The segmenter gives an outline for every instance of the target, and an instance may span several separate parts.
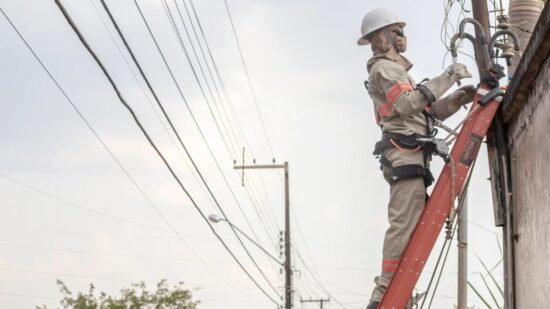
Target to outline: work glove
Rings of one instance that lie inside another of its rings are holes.
[[[465,65],[458,63],[456,63],[451,65],[440,75],[430,80],[423,84],[425,86],[430,90],[433,95],[432,103],[440,99],[443,94],[451,88],[454,83],[459,81],[462,79],[472,77],[472,76],[468,71]]]
[[[461,80],[461,79],[468,78],[472,77],[472,74],[468,71],[466,66],[462,64],[458,63],[453,63],[444,71],[448,74],[449,74],[450,78],[454,80],[454,82],[457,82]]]
[[[441,120],[445,120],[446,119],[457,112],[460,108],[460,107],[473,101],[475,97],[477,90],[475,86],[471,85],[467,85],[460,88],[451,94],[435,102],[431,106],[432,112],[434,113],[435,117]]]

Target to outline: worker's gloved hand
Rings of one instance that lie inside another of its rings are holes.
[[[468,71],[465,65],[457,63],[451,65],[440,75],[434,78],[423,84],[425,86],[429,89],[435,98],[435,101],[439,100],[443,95],[447,91],[451,88],[454,83],[461,80],[461,79],[468,78],[472,76]]]
[[[465,85],[456,90],[455,93],[459,92],[462,96],[457,100],[458,106],[459,104],[458,108],[463,105],[470,103],[473,101],[477,92],[477,87],[476,87],[472,85]]]
[[[437,119],[445,120],[459,110],[461,106],[472,102],[475,97],[477,89],[474,85],[468,85],[460,88],[451,94],[435,102],[431,106],[432,111]]]
[[[468,71],[466,66],[462,64],[458,63],[452,63],[445,71],[450,77],[452,79],[456,82],[460,81],[461,79],[468,78],[472,77],[472,74]]]

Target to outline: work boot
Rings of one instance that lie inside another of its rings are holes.
[[[366,308],[367,309],[377,309],[380,303],[377,301],[371,301]]]

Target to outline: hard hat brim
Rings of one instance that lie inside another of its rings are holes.
[[[361,46],[370,45],[370,41],[367,38],[368,35],[378,30],[391,25],[398,24],[405,28],[406,24],[405,22],[397,22],[387,25],[383,26],[379,28],[371,30],[370,32],[364,35],[358,39],[357,44],[357,45]]]

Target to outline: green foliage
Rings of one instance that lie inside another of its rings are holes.
[[[183,287],[183,281],[172,287],[171,288],[165,280],[161,280],[156,286],[156,291],[152,292],[148,291],[145,282],[133,283],[130,288],[123,288],[118,297],[108,295],[102,291],[97,296],[94,284],[90,284],[89,289],[86,293],[79,292],[75,296],[61,280],[57,280],[57,284],[63,297],[60,301],[61,308],[66,309],[146,309],[197,309],[200,301],[193,301],[191,292]],[[42,306],[37,306],[36,309],[49,309],[44,305]]]

